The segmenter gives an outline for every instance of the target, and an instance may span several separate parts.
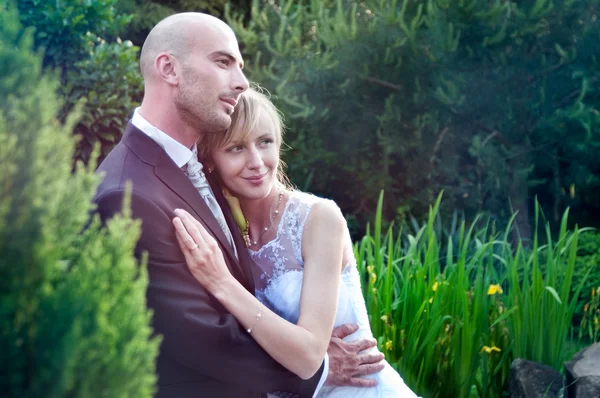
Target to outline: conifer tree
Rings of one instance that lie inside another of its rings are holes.
[[[146,273],[144,266],[137,263],[133,254],[140,227],[125,214],[102,227],[97,217],[90,221],[91,202],[98,180],[93,172],[94,166],[84,167],[80,163],[72,174],[72,160],[75,144],[71,131],[78,115],[73,113],[63,125],[57,117],[61,104],[57,97],[58,76],[42,73],[42,54],[33,50],[33,31],[21,27],[16,9],[6,0],[0,0],[0,371],[0,389],[3,397],[48,398],[77,397],[151,397],[155,385],[154,361],[158,348],[158,339],[151,336],[150,314],[145,305]]]
[[[254,1],[250,17],[227,12],[227,19],[237,33],[245,56],[249,78],[266,86],[285,115],[289,126],[288,142],[295,149],[285,155],[293,182],[336,199],[345,211],[371,218],[365,210],[374,209],[380,188],[386,189],[388,217],[400,213],[424,214],[439,191],[444,189],[446,207],[464,209],[469,216],[485,210],[506,221],[515,209],[519,211],[516,222],[524,238],[530,234],[528,211],[535,192],[545,197],[557,218],[569,201],[569,187],[576,181],[577,193],[590,209],[596,208],[599,162],[591,155],[600,144],[598,71],[600,2],[596,0],[574,1],[530,0],[516,3],[502,0],[427,1],[395,0]]]

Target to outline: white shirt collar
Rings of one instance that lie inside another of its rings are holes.
[[[179,168],[183,167],[193,157],[193,151],[186,147],[174,139],[164,132],[154,126],[139,114],[139,108],[136,108],[131,121],[132,124],[148,136],[164,149],[167,154]]]

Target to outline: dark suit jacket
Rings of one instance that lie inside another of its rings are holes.
[[[196,281],[189,271],[176,240],[172,223],[175,208],[184,209],[197,218],[219,242],[230,271],[249,291],[255,292],[249,256],[219,189],[213,189],[216,199],[221,205],[237,246],[239,262],[235,257],[232,249],[212,213],[184,173],[158,144],[130,123],[120,142],[97,169],[105,175],[96,195],[97,210],[103,221],[121,211],[126,182],[131,181],[133,186],[131,204],[133,217],[142,219],[142,233],[136,249],[136,257],[148,252],[149,285],[147,291],[148,306],[154,310],[153,325],[155,332],[164,336],[157,362],[159,392],[157,397],[167,398],[230,397],[258,397],[269,391],[288,391],[303,397],[311,397],[323,371],[323,366],[312,379],[304,381],[281,366],[262,350],[230,313]]]

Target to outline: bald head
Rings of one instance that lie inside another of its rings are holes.
[[[217,18],[207,14],[192,12],[173,14],[159,22],[149,33],[142,47],[140,59],[140,67],[142,75],[146,80],[153,76],[154,64],[157,55],[163,52],[171,53],[182,61],[191,53],[194,47],[203,37],[207,37],[209,32],[217,32],[235,37],[234,33],[228,25]]]
[[[230,27],[220,20],[207,14],[195,13],[181,13],[167,17],[156,25],[149,34],[142,48],[140,66],[144,81],[144,97],[139,112],[153,125],[190,148],[201,133],[221,132],[228,127],[239,95],[248,88],[248,82],[243,72],[243,60],[235,34]]]

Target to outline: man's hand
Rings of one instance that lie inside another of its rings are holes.
[[[342,339],[358,330],[358,325],[354,324],[344,324],[334,329],[327,352],[329,357],[329,370],[325,385],[331,386],[340,386],[371,387],[377,385],[377,381],[360,377],[358,376],[377,373],[384,368],[384,354],[378,353],[365,354],[360,352],[372,347],[376,347],[376,339],[361,339],[350,342],[344,342]]]

